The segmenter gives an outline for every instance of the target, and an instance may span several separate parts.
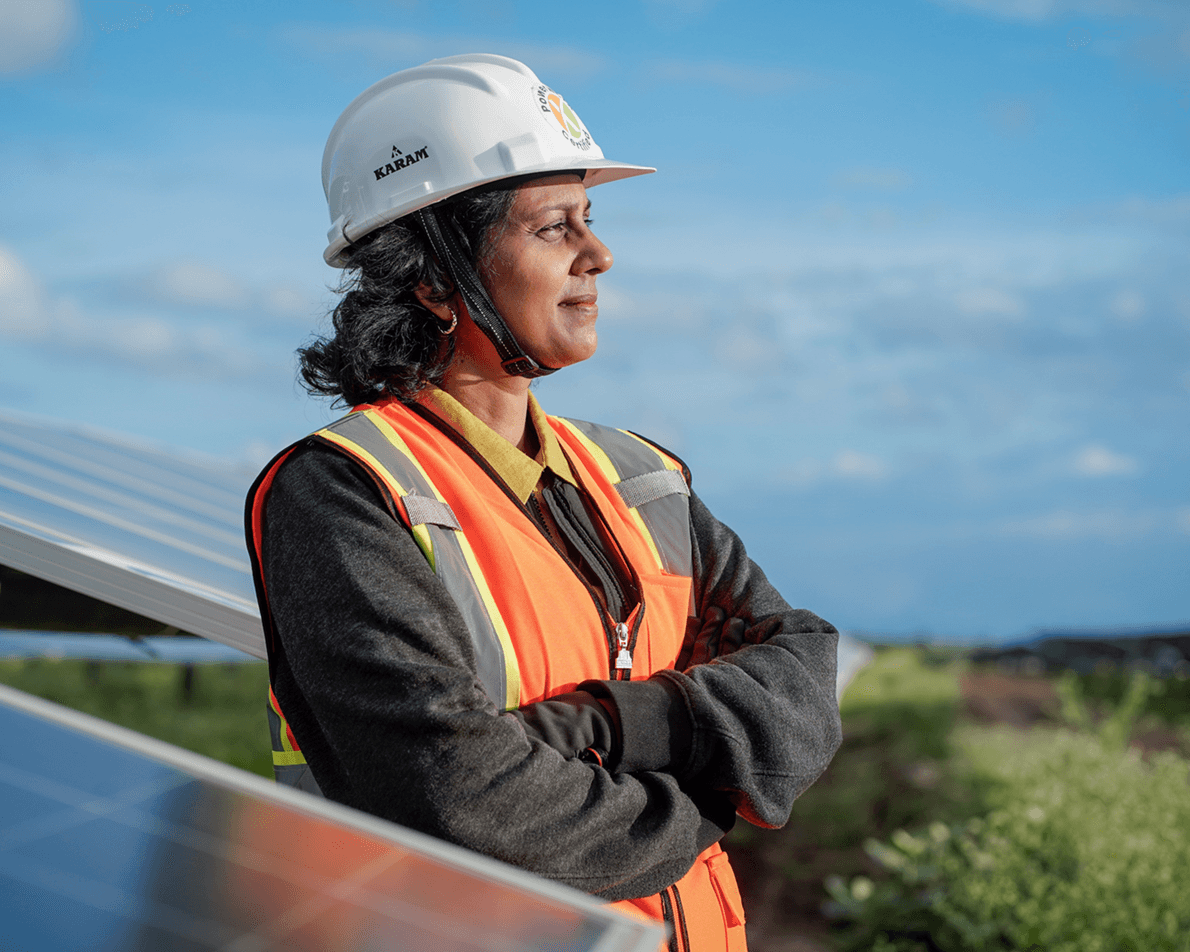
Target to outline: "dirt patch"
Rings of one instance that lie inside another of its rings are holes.
[[[1041,677],[1015,676],[997,672],[975,671],[962,675],[960,685],[964,707],[968,716],[981,723],[1003,724],[1026,729],[1039,723],[1060,721],[1060,701],[1053,683]]]

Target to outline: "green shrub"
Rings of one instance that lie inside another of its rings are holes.
[[[944,667],[925,663],[920,651],[912,648],[892,648],[879,651],[869,665],[859,671],[842,698],[840,712],[851,736],[863,735],[873,739],[878,737],[913,747],[904,753],[919,757],[941,757],[949,754],[949,735],[956,721],[960,698],[959,684],[953,666]]]
[[[1179,676],[1158,680],[1149,678],[1150,688],[1137,715],[1149,715],[1171,724],[1190,725],[1190,678]],[[1079,696],[1088,707],[1099,707],[1114,708],[1122,703],[1136,680],[1128,671],[1106,667],[1087,674],[1070,674],[1066,676]]]
[[[860,876],[847,883],[836,877],[826,882],[837,912],[852,921],[842,943],[846,949],[906,952],[936,948],[946,952],[1014,949],[1052,952],[1158,952],[1190,949],[1190,805],[1187,761],[1171,754],[1156,755],[1148,765],[1107,738],[1072,731],[963,728],[954,736],[973,774],[989,779],[984,791],[990,811],[983,817],[956,824],[934,823],[917,836],[899,830],[887,844],[870,839],[865,847],[890,877],[879,884]]]

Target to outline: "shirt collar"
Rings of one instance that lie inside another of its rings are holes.
[[[528,394],[528,422],[534,429],[541,448],[536,459],[530,457],[493,430],[447,392],[435,386],[429,386],[423,393],[421,402],[457,430],[508,486],[522,504],[526,504],[546,469],[573,485],[577,485],[570,466],[555,432],[533,394]]]

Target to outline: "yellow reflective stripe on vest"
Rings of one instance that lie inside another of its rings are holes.
[[[389,471],[363,447],[327,428],[316,434],[338,445],[367,464],[372,471],[385,482],[393,498],[398,499],[408,494],[407,492]],[[414,538],[430,565],[431,569],[436,569],[432,539],[426,526],[423,524],[411,527]]]
[[[272,745],[272,758],[276,783],[303,790],[317,796],[323,795],[309,768],[306,759],[296,743],[270,684],[268,695],[267,713]]]
[[[432,569],[448,589],[467,626],[475,653],[479,680],[494,703],[504,711],[520,706],[520,673],[511,637],[469,540],[454,521],[450,527],[429,522],[418,523],[406,508],[406,517]],[[358,460],[378,476],[404,508],[404,497],[420,496],[435,500],[449,513],[449,506],[401,436],[376,410],[354,412],[316,433]]]
[[[268,696],[268,713],[273,763],[275,767],[301,765],[306,763],[304,756],[292,738],[291,732],[270,685]]]
[[[634,522],[647,542],[659,568],[672,575],[692,576],[693,558],[689,519],[689,490],[680,474],[680,465],[645,441],[628,432],[583,421],[551,417],[577,438],[595,460],[602,473],[618,488]],[[625,490],[638,480],[652,481],[654,491],[646,494],[644,501],[634,506],[631,492]],[[675,471],[680,475],[671,478],[668,471]]]

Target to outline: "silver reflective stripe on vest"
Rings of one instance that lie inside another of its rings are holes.
[[[666,468],[659,453],[651,447],[634,437],[613,428],[567,418],[570,422],[605,452],[621,478],[616,487],[625,503],[639,513],[656,545],[664,570],[670,574],[690,577],[693,573],[693,565],[689,515],[689,489],[680,473]]]
[[[461,526],[449,505],[442,501],[432,497],[410,493],[401,499],[412,526],[421,525],[435,525],[461,531]]]
[[[281,766],[273,765],[277,784],[282,784],[299,789],[317,796],[324,796],[306,763],[301,765]]]
[[[689,489],[681,473],[674,470],[664,469],[632,477],[621,481],[616,487],[621,497],[630,508],[637,508],[671,494],[689,495]]]
[[[275,782],[298,788],[319,797],[323,795],[307,764],[303,763],[286,765],[274,763]],[[266,704],[267,716],[274,756],[285,751],[283,736],[285,729],[279,716],[270,704]]]
[[[424,524],[432,540],[434,556],[433,566],[436,574],[446,587],[463,617],[472,640],[479,680],[499,710],[505,710],[507,682],[503,648],[454,532],[461,528],[449,506],[437,498],[438,494],[414,463],[388,439],[363,412],[354,412],[326,427],[367,451],[408,494],[401,499],[412,525]]]

